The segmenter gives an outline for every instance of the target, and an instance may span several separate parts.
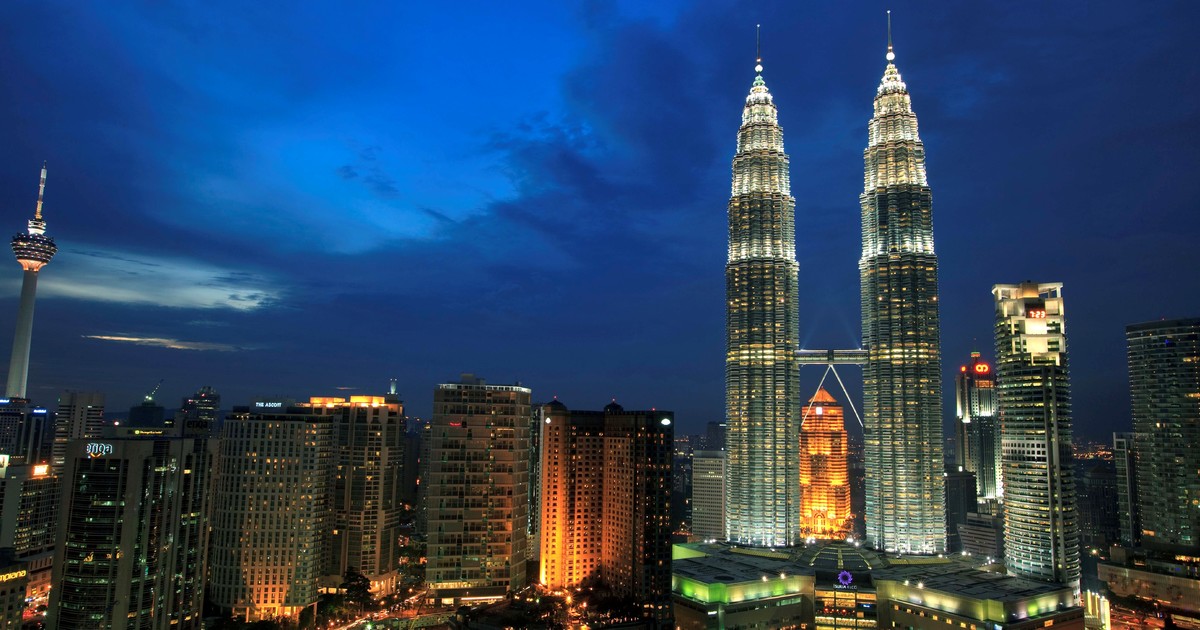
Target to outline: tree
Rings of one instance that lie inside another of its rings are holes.
[[[345,598],[348,603],[357,604],[360,612],[374,607],[374,598],[370,590],[371,586],[369,579],[358,571],[355,567],[349,567],[343,576],[344,580],[340,587],[345,592]]]

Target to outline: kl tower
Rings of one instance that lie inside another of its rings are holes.
[[[13,251],[24,272],[20,302],[9,369],[6,395],[10,398],[26,398],[26,392],[38,271],[52,260],[58,249],[53,239],[45,235],[46,224],[42,216],[43,197],[46,179],[46,167],[44,162],[41,172],[38,196],[34,218],[28,221],[27,233],[14,235],[11,243]]]

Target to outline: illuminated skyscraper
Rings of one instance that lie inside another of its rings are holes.
[[[8,376],[6,395],[11,398],[26,398],[26,392],[38,271],[52,260],[57,251],[53,238],[45,235],[46,223],[42,217],[43,196],[46,178],[46,168],[45,163],[42,168],[34,219],[29,219],[27,233],[14,235],[11,243],[14,254],[24,271],[20,303]]]
[[[800,435],[801,536],[838,540],[847,538],[852,532],[852,520],[848,471],[847,434],[845,429],[843,409],[825,389],[820,388],[804,409]]]
[[[67,446],[71,441],[101,437],[106,424],[104,417],[105,405],[105,396],[104,392],[68,390],[59,395],[56,419],[54,442],[52,450],[52,464],[57,473],[64,469]]]
[[[866,536],[868,544],[880,550],[930,554],[945,551],[941,381],[937,274],[938,264],[933,241],[931,192],[926,179],[924,148],[907,88],[896,67],[889,33],[888,62],[874,101],[874,115],[869,124],[869,144],[864,152],[865,170],[864,192],[860,197],[862,217],[862,254],[860,268],[863,343],[870,353],[863,368],[866,495]]]
[[[980,352],[972,352],[970,362],[960,367],[960,371],[956,377],[956,420],[955,425],[956,445],[955,464],[963,470],[975,473],[978,499],[993,500],[1000,497],[1000,442],[995,383],[991,366],[980,358]]]
[[[1001,430],[1006,564],[1010,573],[1030,578],[1073,585],[1078,589],[1080,580],[1079,533],[1071,428],[1071,411],[1062,283],[1024,283],[1017,285],[995,285],[992,289],[996,305],[995,338]]]
[[[1127,326],[1126,331],[1136,467],[1137,499],[1142,545],[1156,550],[1182,555],[1200,556],[1200,403],[1200,317],[1150,322]]]
[[[729,247],[726,270],[727,314],[726,398],[728,475],[726,525],[730,542],[761,546],[785,546],[799,542],[799,482],[796,466],[799,411],[799,367],[796,357],[798,333],[798,266],[795,255],[794,200],[790,194],[788,157],[784,152],[782,130],[777,121],[777,109],[761,74],[760,63],[744,108],[733,165],[732,194],[728,207]]]

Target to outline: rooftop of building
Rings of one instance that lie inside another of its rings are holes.
[[[1002,602],[1017,602],[1071,590],[1071,586],[1037,581],[999,573],[984,571],[963,563],[952,562],[949,566],[945,564],[911,564],[899,565],[873,572],[872,576],[876,581],[887,580],[911,584],[916,583],[919,588],[975,599]]]

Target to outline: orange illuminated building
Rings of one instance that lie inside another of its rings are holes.
[[[821,387],[804,408],[800,434],[801,534],[804,538],[812,537],[820,539],[845,539],[851,534],[852,520],[848,471],[847,440],[843,409],[827,391]]]

